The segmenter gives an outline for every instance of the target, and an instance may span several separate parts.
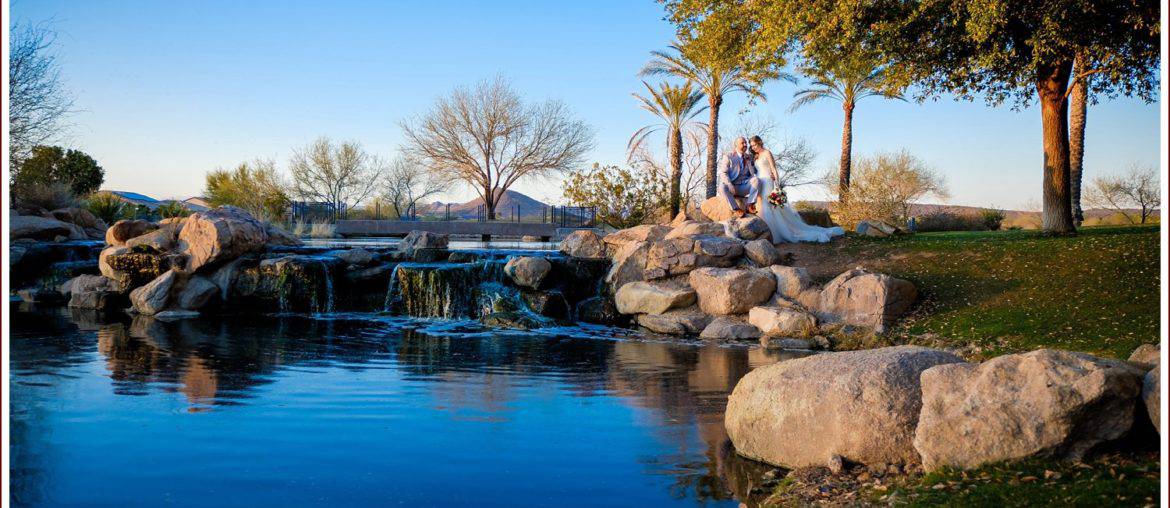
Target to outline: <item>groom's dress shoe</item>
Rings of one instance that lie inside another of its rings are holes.
[[[740,209],[737,209],[733,211],[735,215],[739,218],[743,218],[747,215],[745,211]]]
[[[757,214],[757,210],[755,206],[753,205],[748,205],[747,209],[747,213],[753,214]],[[742,214],[741,217],[743,216]]]

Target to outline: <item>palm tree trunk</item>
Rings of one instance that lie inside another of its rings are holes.
[[[669,145],[668,149],[669,153],[671,167],[670,196],[670,218],[677,216],[680,209],[681,194],[680,190],[681,182],[682,152],[682,140],[681,129],[677,127],[672,127],[670,133]]]
[[[1037,74],[1037,87],[1040,98],[1042,118],[1044,158],[1042,227],[1046,233],[1066,234],[1075,233],[1072,214],[1072,203],[1070,197],[1070,166],[1068,124],[1068,102],[1066,95],[1073,61],[1069,60],[1049,65],[1041,65]]]
[[[1085,133],[1087,114],[1088,76],[1073,82],[1070,98],[1070,138],[1069,142],[1070,158],[1070,193],[1074,223],[1079,227],[1083,222],[1084,218],[1081,203],[1081,188],[1083,176],[1083,162]],[[1084,71],[1082,59],[1078,59],[1074,68],[1078,73]]]
[[[709,96],[709,123],[707,145],[706,176],[706,188],[705,197],[710,198],[716,196],[717,186],[718,146],[719,141],[718,130],[719,112],[722,101],[722,96],[713,94]]]
[[[847,201],[850,183],[851,165],[852,125],[852,121],[855,104],[851,102],[843,102],[844,120],[839,168],[839,175],[838,190],[839,202],[843,204]]]

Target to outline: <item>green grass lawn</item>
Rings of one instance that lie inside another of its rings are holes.
[[[1159,230],[1156,226],[1084,228],[1073,237],[1054,237],[1031,231],[925,233],[884,239],[850,238],[832,254],[914,282],[920,291],[919,305],[888,334],[892,339],[919,343],[924,335],[947,345],[977,344],[983,347],[986,356],[1048,347],[1086,352],[1124,359],[1140,344],[1159,341]]]

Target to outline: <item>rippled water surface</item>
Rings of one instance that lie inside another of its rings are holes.
[[[15,504],[57,506],[134,506],[201,505],[234,506],[369,505],[507,506],[736,505],[756,465],[732,456],[721,418],[729,389],[751,368],[781,359],[756,348],[630,340],[599,339],[602,330],[567,329],[542,333],[462,333],[466,327],[449,324],[418,331],[425,323],[367,316],[206,318],[169,324],[142,318],[109,321],[66,309],[32,310],[13,305],[11,360],[12,493]]]

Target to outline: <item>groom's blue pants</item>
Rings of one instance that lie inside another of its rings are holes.
[[[746,207],[749,204],[755,204],[760,194],[760,190],[761,182],[757,177],[753,177],[746,181],[737,183],[722,182],[718,190],[718,195],[727,200],[729,207],[733,210],[739,210]],[[735,198],[743,198],[744,202],[744,206],[742,208]]]

